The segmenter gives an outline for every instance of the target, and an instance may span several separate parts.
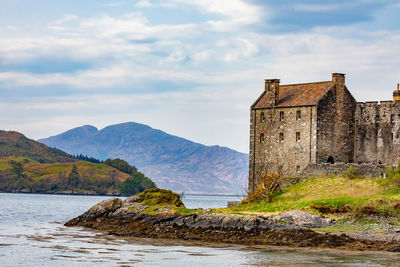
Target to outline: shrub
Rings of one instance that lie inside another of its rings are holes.
[[[329,213],[348,213],[350,210],[351,212],[351,207],[347,204],[344,205],[340,207],[331,207],[327,205],[321,205],[313,204],[312,203],[311,208],[315,209],[324,214]]]
[[[121,194],[126,195],[133,195],[142,192],[147,189],[156,187],[155,183],[143,174],[139,172],[134,172],[131,177],[126,180],[121,184],[121,188],[120,190]]]
[[[357,167],[353,166],[349,166],[344,172],[345,173],[343,173],[346,178],[351,179],[355,179],[360,177],[359,171]]]
[[[385,173],[387,180],[388,185],[395,188],[396,189],[400,189],[400,163],[396,166],[391,166],[386,168]]]
[[[136,195],[140,197],[142,203],[148,205],[172,205],[176,207],[180,207],[185,208],[184,204],[183,203],[180,198],[180,195],[169,190],[162,189],[156,188],[151,188],[153,189],[148,189],[144,191],[145,192]]]
[[[258,200],[263,200],[267,202],[271,202],[274,193],[282,189],[283,186],[287,183],[287,179],[285,176],[276,174],[274,173],[269,174],[263,173],[261,176],[260,180],[261,180],[259,185],[256,191],[248,194],[246,198],[241,201],[241,204],[244,204]]]

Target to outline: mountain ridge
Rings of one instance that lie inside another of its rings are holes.
[[[134,122],[128,122],[109,126],[99,130],[93,126],[89,125],[73,128],[61,134],[37,140],[47,145],[58,148],[72,154],[82,154],[101,159],[110,158],[121,158],[136,166],[143,173],[155,181],[158,186],[178,191],[184,191],[188,193],[238,194],[242,193],[247,181],[248,169],[248,155],[229,148],[216,145],[208,146],[188,140],[184,138],[169,134],[161,130],[155,129],[147,125]]]

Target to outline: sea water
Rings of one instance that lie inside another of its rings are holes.
[[[344,252],[333,250],[296,249],[262,246],[252,247],[239,245],[159,239],[131,238],[119,237],[79,227],[63,227],[64,222],[83,213],[93,205],[107,198],[100,196],[78,196],[27,194],[0,194],[0,266],[172,266],[176,267],[183,266],[193,267],[198,266],[399,266],[400,256],[396,254],[377,252]],[[210,208],[226,206],[227,201],[240,200],[240,197],[186,195],[183,200],[188,208]]]

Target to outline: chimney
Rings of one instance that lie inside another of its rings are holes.
[[[279,90],[280,80],[278,79],[265,79],[265,89],[267,97],[267,100],[270,106],[275,106],[279,104]]]
[[[332,82],[337,85],[345,85],[345,74],[339,73],[332,73]]]
[[[400,92],[399,88],[400,90],[400,86],[398,83],[397,85],[397,91],[396,89],[393,93],[393,102],[397,103],[395,102],[400,101]]]

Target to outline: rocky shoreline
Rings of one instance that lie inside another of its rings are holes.
[[[195,213],[184,215],[175,212],[172,206],[161,207],[150,213],[146,212],[147,206],[141,203],[136,196],[123,200],[116,198],[105,200],[94,206],[82,215],[67,222],[65,226],[81,226],[107,232],[114,235],[153,238],[160,238],[219,242],[250,245],[259,245],[297,247],[328,248],[355,250],[383,251],[400,252],[400,242],[394,241],[371,240],[359,238],[354,238],[344,234],[339,235],[319,233],[308,228],[319,224],[329,224],[330,222],[315,215],[306,216],[306,214],[290,214],[276,218],[264,216],[247,216],[213,213]]]

